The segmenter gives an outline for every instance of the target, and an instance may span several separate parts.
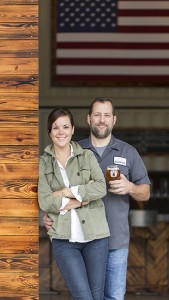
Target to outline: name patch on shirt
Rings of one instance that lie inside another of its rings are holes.
[[[121,165],[126,166],[126,158],[118,157],[114,157],[114,163],[117,164]]]

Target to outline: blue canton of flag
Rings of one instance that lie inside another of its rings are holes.
[[[116,31],[117,27],[117,15],[118,11],[117,6],[117,0],[98,0],[94,1],[90,0],[62,0],[58,2],[58,32],[111,32]]]

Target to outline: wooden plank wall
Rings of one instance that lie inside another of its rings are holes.
[[[139,228],[133,227],[131,230],[131,236],[129,256],[128,264],[127,283],[127,292],[136,292],[146,288],[150,291],[155,291],[161,293],[165,292],[169,290],[169,228],[169,224],[166,222],[159,222],[157,225],[149,228]]]
[[[1,0],[0,3],[0,174],[1,178],[0,183],[0,299],[39,299],[38,294],[38,217],[37,190],[38,166],[38,0]]]

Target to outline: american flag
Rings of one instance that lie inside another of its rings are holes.
[[[144,0],[103,0],[58,0],[56,7],[56,38],[55,59],[54,63],[55,67],[55,81],[56,85],[156,85],[169,85],[169,0],[160,1]]]

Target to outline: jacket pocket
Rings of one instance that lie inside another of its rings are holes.
[[[83,167],[83,168],[80,169],[80,172],[83,184],[87,184],[91,179],[91,170],[88,168]]]
[[[47,167],[47,169],[45,170],[45,174],[49,185],[51,185],[53,177],[53,168],[51,166]]]
[[[89,209],[102,208],[104,207],[104,204],[102,200],[98,199],[99,200],[91,201],[89,204]]]
[[[92,224],[91,223],[91,228],[92,228],[95,235],[96,236],[109,236],[109,229],[108,224],[106,218],[105,211],[103,207],[102,207],[95,209],[91,209],[89,213],[90,213],[90,217]]]

